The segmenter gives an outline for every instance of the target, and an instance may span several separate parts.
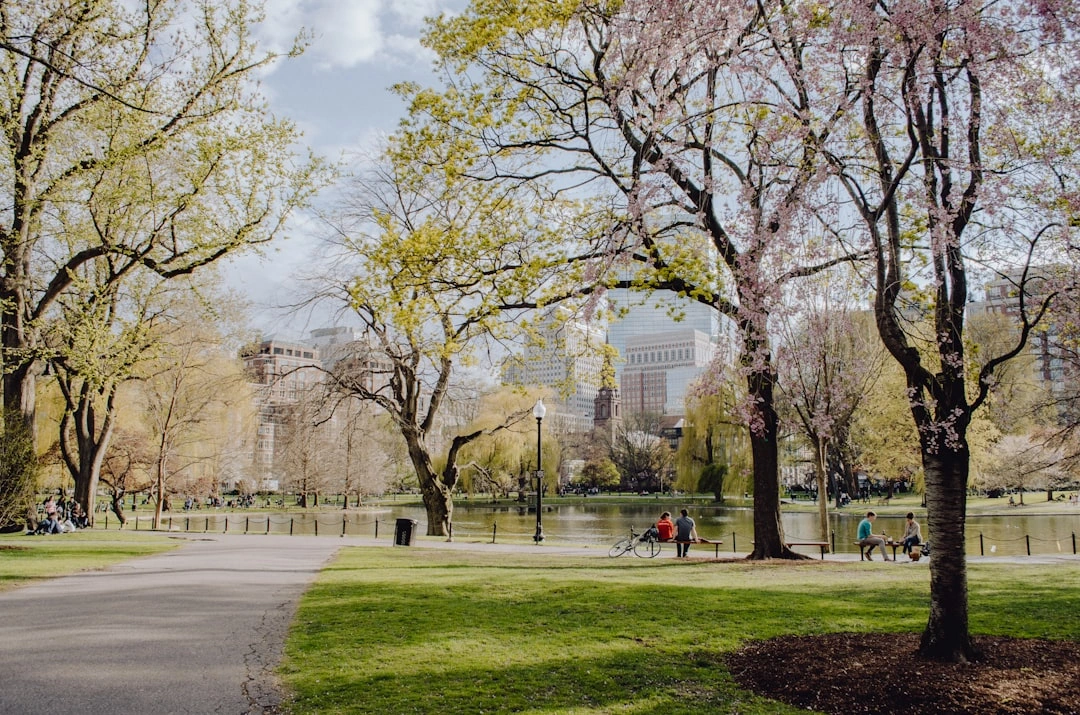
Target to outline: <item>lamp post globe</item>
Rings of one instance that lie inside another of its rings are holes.
[[[543,481],[542,456],[541,443],[541,424],[546,412],[546,408],[541,399],[538,399],[533,410],[533,415],[536,419],[537,423],[537,460],[536,481],[537,485],[536,496],[536,532],[534,536],[534,541],[538,544],[544,540],[542,521],[542,503]]]

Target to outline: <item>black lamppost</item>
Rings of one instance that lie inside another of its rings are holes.
[[[533,410],[533,415],[536,419],[537,423],[537,462],[536,479],[537,483],[536,502],[536,532],[534,536],[534,541],[538,544],[544,540],[542,525],[542,499],[543,477],[542,461],[541,438],[541,422],[547,412],[542,400],[538,399]]]

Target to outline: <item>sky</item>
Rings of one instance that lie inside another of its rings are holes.
[[[262,80],[262,90],[275,114],[293,120],[304,134],[304,142],[317,153],[333,161],[344,160],[352,162],[378,145],[381,138],[393,131],[404,112],[403,102],[389,91],[390,86],[403,80],[431,84],[433,55],[419,44],[424,18],[463,9],[466,0],[266,0],[267,19],[256,31],[261,48],[286,51],[301,28],[311,34],[309,47],[301,57],[277,63]],[[287,240],[275,242],[264,257],[244,257],[227,262],[224,273],[228,283],[252,302],[251,320],[261,332],[300,340],[311,329],[325,326],[333,319],[327,315],[291,314],[281,307],[296,303],[296,274],[312,266],[317,250],[319,227],[301,216],[293,223]]]

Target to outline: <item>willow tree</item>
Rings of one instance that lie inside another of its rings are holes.
[[[478,0],[460,15],[435,21],[425,43],[437,53],[446,83],[442,91],[400,88],[411,101],[411,121],[422,140],[425,125],[473,138],[485,151],[467,170],[478,178],[549,182],[562,191],[606,197],[621,213],[620,231],[612,231],[607,251],[620,258],[616,272],[595,276],[599,285],[674,291],[712,307],[737,326],[741,378],[747,385],[743,419],[749,427],[754,469],[754,558],[800,557],[786,546],[780,516],[777,439],[780,429],[774,403],[776,368],[770,343],[770,318],[785,284],[851,256],[831,242],[811,243],[803,239],[832,207],[807,200],[820,186],[822,161],[817,149],[848,100],[843,90],[835,96],[836,118],[810,123],[812,96],[802,72],[810,50],[794,31],[805,19],[782,4],[657,0],[557,3],[522,0],[494,3]]]
[[[226,255],[265,244],[281,233],[286,216],[306,199],[320,177],[320,163],[294,156],[298,135],[291,124],[272,118],[257,91],[256,78],[276,57],[258,52],[251,39],[252,26],[262,17],[259,3],[166,0],[141,4],[60,0],[51,3],[0,3],[0,197],[5,208],[0,218],[0,334],[2,345],[4,405],[20,410],[30,425],[35,408],[35,382],[42,369],[42,331],[62,294],[78,290],[77,279],[86,263],[102,260],[111,273],[105,280],[119,283],[136,265],[166,278],[187,274]]]
[[[1071,237],[1078,207],[1076,138],[1080,123],[1080,10],[1071,2],[1012,3],[884,1],[875,3],[837,2],[817,14],[833,56],[824,53],[818,73],[841,77],[858,88],[844,117],[846,130],[836,132],[821,145],[857,219],[851,232],[868,240],[876,263],[873,280],[876,325],[886,348],[905,373],[905,395],[917,430],[925,481],[929,531],[933,540],[930,614],[920,647],[924,656],[960,662],[976,654],[969,635],[965,543],[966,498],[971,457],[969,438],[974,412],[988,400],[996,371],[1021,353],[1061,292],[1076,288],[1057,280],[1057,272],[1077,263],[1077,247]],[[1006,312],[1015,324],[1014,340],[974,360],[967,350],[965,326],[970,295],[977,279],[1012,282]],[[924,315],[934,328],[925,338],[912,329]]]

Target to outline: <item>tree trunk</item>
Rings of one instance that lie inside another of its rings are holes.
[[[947,662],[966,662],[977,655],[969,638],[965,543],[966,496],[969,465],[966,443],[958,449],[942,447],[935,451],[923,449],[922,458],[926,481],[927,525],[933,544],[930,572],[931,599],[929,620],[921,639],[920,654],[931,659]]]
[[[427,536],[450,536],[450,527],[453,509],[452,494],[453,484],[447,485],[443,483],[433,466],[419,432],[408,430],[401,430],[405,438],[410,458],[416,472],[428,519]]]
[[[32,362],[21,365],[13,366],[4,365],[5,370],[11,370],[2,375],[4,407],[17,410],[22,414],[31,435],[36,440],[36,364]],[[12,351],[14,355],[20,354],[18,348],[23,347],[16,335],[16,328],[7,324],[12,319],[4,313],[3,340],[4,347]]]
[[[818,501],[820,528],[820,541],[830,542],[830,526],[828,516],[828,496],[826,474],[827,439],[820,437],[816,441],[816,452],[815,469],[818,488]]]
[[[156,490],[157,492],[156,496],[153,520],[153,529],[156,530],[160,528],[165,497],[165,470],[166,468],[164,460],[159,460],[157,466]]]
[[[111,502],[112,510],[119,520],[121,529],[126,525],[127,519],[123,509],[124,492],[120,491],[113,494]]]
[[[436,480],[430,480],[427,487],[421,486],[422,494],[427,514],[428,522],[427,535],[449,537],[453,506],[450,491],[442,488],[441,484]]]
[[[773,399],[773,381],[770,364],[767,360],[765,367],[748,375],[749,392],[755,411],[756,425],[751,424],[750,437],[753,460],[754,497],[753,502],[754,532],[754,549],[748,558],[755,560],[774,558],[802,559],[806,557],[791,550],[786,545],[781,521],[777,438],[779,430]]]

